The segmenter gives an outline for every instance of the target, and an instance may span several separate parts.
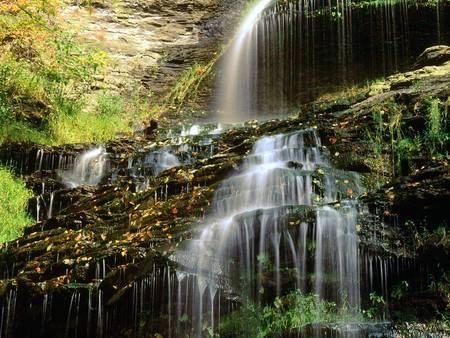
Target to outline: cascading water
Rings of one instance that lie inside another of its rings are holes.
[[[233,166],[237,172],[221,184],[207,186],[216,191],[211,208],[198,233],[190,225],[185,233],[183,228],[178,241],[171,242],[169,250],[178,247],[172,258],[178,266],[158,255],[153,257],[154,249],[166,252],[168,245],[160,246],[153,238],[138,249],[137,255],[147,255],[145,261],[123,251],[113,252],[105,258],[89,259],[88,284],[75,283],[60,292],[47,289],[30,300],[28,293],[8,282],[9,288],[0,301],[0,337],[36,337],[60,336],[65,337],[122,337],[124,332],[130,332],[130,336],[139,337],[158,332],[168,337],[205,336],[208,328],[217,329],[224,316],[235,310],[242,300],[250,299],[263,305],[272,304],[275,295],[283,295],[296,289],[336,302],[339,309],[357,311],[368,297],[369,292],[376,292],[388,299],[394,285],[412,271],[422,276],[429,276],[425,269],[410,259],[379,255],[366,246],[363,215],[357,214],[359,207],[355,200],[346,198],[361,193],[356,174],[333,169],[329,164],[314,129],[259,138],[244,160]],[[228,158],[219,150],[224,140],[232,138],[239,129],[232,130],[221,137],[215,134],[226,126],[190,126],[170,132],[171,137],[164,140],[162,148],[152,144],[133,155],[128,162],[121,156],[120,163],[115,163],[117,156],[110,154],[107,175],[98,184],[124,179],[131,185],[144,175],[145,159],[149,165],[150,190],[159,184],[154,196],[149,191],[132,193],[155,203],[150,207],[167,206],[178,200],[177,194],[195,197],[199,186],[189,185],[178,187],[178,192],[157,177],[153,181],[155,158],[166,166],[198,162],[193,168],[204,169],[204,158]],[[54,225],[58,218],[46,223],[46,218],[65,216],[60,196],[71,189],[53,190],[53,185],[43,185],[39,189],[41,205],[37,207],[42,223],[27,230],[31,237],[37,229]],[[316,323],[297,335],[305,337],[322,337],[359,338],[368,336],[360,328],[368,323],[345,321],[340,323]],[[21,261],[1,261],[0,275],[6,280],[18,277],[23,269]],[[53,259],[55,266],[70,266],[75,260],[58,251]],[[274,124],[272,120],[256,129],[263,133],[270,133]],[[128,262],[134,274],[136,267],[142,267],[143,276],[129,278]],[[278,130],[293,130],[297,124],[287,120]],[[361,244],[356,235],[356,216],[362,224]],[[116,299],[116,291],[109,289],[110,280],[121,285]],[[91,169],[104,153],[96,151],[100,157],[91,156]],[[184,152],[199,153],[186,162]],[[189,166],[165,173],[178,175],[178,171],[190,170]],[[203,206],[190,220],[204,216]],[[27,264],[34,264],[34,253],[25,258]],[[183,221],[182,217],[173,217],[174,222]],[[354,313],[343,312],[348,319]],[[135,169],[138,176],[129,175]],[[191,231],[195,233],[189,241]]]
[[[138,162],[140,166],[149,167],[152,175],[157,175],[166,170],[173,167],[181,165],[181,163],[177,157],[168,151],[164,150],[155,151],[151,152],[144,157],[143,161],[133,161],[132,157],[129,160],[129,169],[132,169],[136,164],[132,162]]]
[[[259,0],[244,19],[223,58],[222,70],[218,85],[218,102],[219,118],[228,122],[245,120],[256,116],[289,113],[292,107],[311,100],[324,93],[333,91],[409,68],[414,60],[427,46],[450,42],[450,35],[445,28],[450,18],[450,7],[443,2],[438,2],[435,9],[425,6],[420,1],[410,0],[373,2],[345,1],[300,1],[296,0],[282,1]]]
[[[74,188],[81,185],[94,185],[98,184],[104,175],[107,168],[108,156],[104,147],[100,146],[84,153],[77,158],[72,169],[60,172],[60,176],[64,184],[71,188]]]
[[[221,114],[220,118],[227,122],[242,121],[250,117],[249,111],[252,107],[251,101],[254,96],[251,88],[253,84],[256,68],[254,61],[254,44],[252,38],[252,33],[261,13],[274,1],[272,0],[260,0],[254,8],[250,12],[242,23],[230,48],[226,55],[224,63],[224,71],[225,75],[220,84],[219,94],[220,100],[219,105]]]
[[[256,142],[251,153],[244,161],[241,172],[224,181],[216,192],[212,210],[199,237],[177,251],[172,257],[192,275],[196,289],[189,296],[197,299],[192,316],[199,333],[205,319],[212,327],[220,310],[220,301],[214,299],[218,290],[241,295],[244,291],[248,296],[262,300],[284,292],[290,287],[296,287],[305,292],[314,292],[323,298],[335,301],[338,305],[358,310],[360,305],[358,247],[358,239],[356,233],[356,202],[342,200],[340,209],[323,205],[332,204],[344,197],[347,189],[360,193],[357,176],[350,175],[343,179],[331,169],[321,154],[321,143],[313,129],[288,134],[265,137]],[[300,213],[311,216],[300,223],[285,222],[289,216]],[[309,242],[315,242],[314,259],[310,260],[307,252]],[[295,271],[295,282],[290,281],[284,273],[288,268]],[[187,306],[185,292],[180,292],[179,302]],[[191,280],[183,275],[187,289]],[[267,266],[274,266],[269,272]]]
[[[157,176],[162,172],[173,167],[178,166],[182,164],[177,157],[166,150],[152,151],[143,158],[139,158],[135,159],[131,158],[129,160],[128,169],[134,177],[139,177],[139,175],[143,175],[144,179],[141,183],[138,183],[136,187],[136,191],[142,191],[147,189],[149,185],[149,178],[146,176]]]

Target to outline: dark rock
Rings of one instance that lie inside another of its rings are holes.
[[[303,167],[303,165],[301,163],[293,161],[289,161],[287,164],[288,168],[298,169],[302,169]]]
[[[385,88],[364,98],[350,99],[341,105],[324,106],[320,111],[306,113],[290,120],[272,120],[259,123],[252,121],[241,127],[231,129],[211,141],[213,146],[207,155],[192,152],[192,161],[183,166],[168,169],[155,176],[149,177],[146,189],[137,193],[133,176],[128,171],[128,158],[144,154],[156,144],[167,145],[170,141],[156,131],[157,121],[151,122],[145,134],[151,141],[136,137],[132,139],[117,139],[104,145],[110,155],[115,177],[108,177],[97,187],[82,187],[58,192],[58,198],[70,201],[56,216],[27,228],[23,236],[12,242],[1,246],[0,260],[3,297],[0,301],[7,305],[15,294],[20,305],[30,310],[36,318],[28,318],[24,310],[16,314],[15,332],[22,332],[18,322],[41,323],[44,294],[51,294],[60,314],[59,323],[47,336],[58,336],[55,332],[66,332],[67,310],[79,293],[83,310],[88,308],[89,297],[95,297],[95,301],[89,306],[94,307],[103,315],[103,310],[109,314],[110,337],[123,336],[123,332],[112,332],[119,324],[131,332],[137,330],[129,316],[135,309],[137,293],[152,284],[152,294],[147,294],[145,299],[155,303],[152,309],[159,315],[150,319],[156,325],[146,333],[165,332],[167,321],[159,316],[167,313],[167,280],[175,280],[175,267],[169,264],[166,256],[175,249],[179,242],[192,237],[199,219],[203,218],[222,179],[237,169],[257,137],[315,127],[333,163],[338,169],[353,169],[362,172],[368,177],[382,175],[393,182],[371,190],[361,200],[377,215],[371,219],[359,219],[361,245],[368,253],[377,255],[379,264],[386,258],[386,266],[394,266],[404,258],[416,258],[428,263],[427,256],[431,253],[441,260],[447,254],[445,250],[432,251],[424,248],[414,251],[414,233],[405,230],[404,223],[407,219],[432,221],[436,225],[448,218],[450,184],[448,166],[445,160],[433,162],[428,154],[423,162],[429,164],[405,177],[393,177],[389,155],[392,149],[382,149],[388,167],[379,169],[369,161],[374,152],[373,143],[366,135],[377,127],[372,118],[373,111],[399,100],[405,108],[401,123],[405,130],[423,131],[424,125],[423,111],[413,109],[432,95],[445,95],[448,91],[450,79],[445,65],[429,72],[410,72],[387,79]],[[20,145],[12,145],[1,153],[2,162],[7,163],[14,157],[18,169],[23,162],[29,173],[34,172],[39,164],[38,148]],[[283,226],[294,226],[303,221],[313,225],[315,210],[304,208],[295,210],[283,218]],[[45,157],[41,169],[51,170],[38,175],[34,174],[28,180],[36,190],[40,181],[57,186],[50,171],[56,169],[51,157]],[[79,145],[51,148],[45,148],[45,153],[74,156],[91,145]],[[409,270],[399,275],[388,275],[390,285],[399,278],[408,278]],[[421,79],[421,86],[410,86],[410,78]],[[318,183],[316,189],[320,192],[320,176],[316,173],[312,176]],[[291,162],[288,167],[302,169],[298,163]],[[94,336],[93,323],[87,336]],[[305,146],[312,140],[305,138]],[[268,276],[269,285],[274,276]],[[191,145],[198,146],[194,138]]]
[[[155,135],[156,131],[158,127],[158,123],[156,120],[152,119],[151,119],[147,126],[144,129],[144,136],[147,138],[153,138]]]
[[[429,47],[421,54],[419,56],[414,66],[415,69],[421,68],[427,66],[435,66],[440,65],[450,60],[450,47],[445,45],[439,45],[437,46]]]

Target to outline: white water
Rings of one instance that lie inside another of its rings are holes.
[[[181,247],[172,257],[194,276],[196,287],[194,296],[197,300],[192,316],[196,322],[197,334],[206,319],[211,326],[220,308],[216,308],[220,302],[214,300],[219,289],[227,289],[233,293],[248,292],[250,297],[263,298],[271,294],[281,294],[290,284],[283,272],[288,268],[295,270],[294,286],[305,292],[313,292],[342,306],[358,309],[360,304],[358,248],[358,239],[356,233],[356,209],[353,201],[342,201],[339,209],[320,205],[335,202],[343,195],[342,188],[337,182],[346,181],[345,185],[356,193],[361,192],[356,177],[352,180],[343,180],[334,174],[321,153],[320,141],[312,129],[289,134],[264,137],[256,142],[252,152],[245,161],[240,173],[224,181],[216,191],[211,214],[205,221],[202,232],[197,239],[191,240],[187,247]],[[286,219],[302,205],[317,215],[296,225],[286,224]],[[315,243],[314,258],[312,262],[307,258],[307,246],[310,241]]]
[[[145,163],[153,168],[154,174],[155,176],[166,170],[170,168],[175,167],[181,165],[181,164],[177,157],[167,151],[155,151],[146,156]]]
[[[158,175],[164,171],[171,168],[182,165],[178,157],[168,151],[168,150],[162,149],[153,151],[147,154],[143,157],[129,158],[128,163],[128,169],[132,176],[139,177],[144,180],[136,185],[136,191],[142,191],[148,189],[150,181],[149,177],[153,177]]]
[[[88,151],[79,156],[75,161],[73,168],[59,173],[63,183],[70,188],[74,188],[81,185],[97,185],[105,174],[107,168],[108,156],[104,147],[100,146],[100,147],[95,148]]]
[[[290,113],[293,106],[311,101],[324,93],[340,89],[381,76],[386,76],[401,70],[417,56],[415,51],[427,47],[422,40],[434,41],[435,45],[442,43],[442,19],[441,7],[437,5],[435,13],[420,12],[413,4],[405,0],[370,5],[370,8],[359,8],[350,1],[330,0],[325,2],[316,0],[300,1],[257,0],[239,26],[228,48],[223,55],[218,78],[217,105],[220,121],[237,122],[261,116]],[[417,18],[422,17],[437,24],[427,28],[425,33],[423,26]]]
[[[254,42],[252,38],[253,31],[261,13],[274,1],[272,0],[260,0],[251,10],[240,26],[231,45],[224,58],[223,75],[219,84],[219,119],[226,122],[234,122],[243,121],[249,119],[251,115],[250,111],[252,108],[252,99],[254,99],[252,88],[256,74],[257,66],[254,55]]]

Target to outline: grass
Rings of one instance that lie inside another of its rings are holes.
[[[145,98],[136,99],[133,95],[126,99],[117,94],[106,92],[101,92],[95,97],[94,106],[91,110],[81,110],[73,114],[57,114],[49,123],[49,129],[52,134],[51,143],[63,143],[92,142],[106,141],[114,138],[120,133],[131,133],[133,130],[133,122],[138,121],[142,121],[146,115],[156,116],[158,113],[145,103]]]
[[[24,227],[27,225],[32,223],[32,220],[25,210],[28,200],[32,195],[31,191],[26,188],[24,182],[19,179],[14,177],[13,173],[8,168],[0,167],[0,199],[2,202],[0,205],[0,242],[3,243],[14,239],[20,236]]]
[[[360,98],[366,96],[370,91],[377,90],[384,82],[384,78],[379,78],[359,84],[355,84],[347,87],[343,89],[340,89],[322,94],[318,97],[317,97],[315,101],[325,103],[333,102],[337,103],[342,102],[347,102],[353,98]]]
[[[195,100],[198,94],[198,90],[202,84],[211,74],[212,70],[214,66],[217,61],[218,57],[217,56],[207,63],[201,64],[197,63],[190,67],[186,69],[174,85],[167,98],[170,103],[174,105],[181,105],[188,100]]]
[[[7,2],[0,5],[0,142],[28,142],[54,145],[68,143],[93,142],[102,142],[113,138],[119,133],[131,132],[134,122],[156,113],[157,109],[149,106],[150,97],[142,88],[134,89],[119,93],[92,90],[97,75],[104,71],[109,57],[100,50],[78,43],[75,36],[61,28],[59,23],[62,19],[58,15],[62,3],[56,0],[21,0],[16,2]],[[136,92],[140,97],[136,99]]]
[[[372,117],[373,121],[373,128],[367,131],[367,136],[373,146],[373,155],[374,159],[381,159],[390,158],[394,176],[398,174],[407,174],[408,168],[411,164],[411,160],[415,157],[427,156],[431,155],[432,158],[440,159],[445,158],[448,154],[447,146],[450,140],[450,132],[448,122],[448,114],[449,100],[442,102],[439,98],[430,97],[422,102],[415,113],[422,116],[426,122],[424,130],[405,127],[404,123],[405,119],[410,113],[406,107],[398,104],[393,101],[374,108]]]
[[[315,323],[326,323],[347,321],[355,318],[356,314],[352,314],[348,309],[338,309],[335,303],[319,299],[317,295],[309,294],[303,294],[298,289],[282,297],[277,297],[272,305],[262,306],[249,302],[243,305],[240,309],[225,317],[221,322],[219,326],[219,332],[221,337],[250,337],[254,338],[273,337],[282,337],[292,333],[298,332],[307,325]]]
[[[449,115],[448,113],[450,102],[450,98],[443,104],[438,98],[431,98],[425,104],[427,120],[427,129],[425,133],[424,141],[431,154],[439,156],[442,155],[445,145],[450,139],[450,134],[448,120]]]

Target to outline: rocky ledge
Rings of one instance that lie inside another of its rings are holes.
[[[435,318],[448,304],[448,295],[433,287],[442,282],[448,267],[449,242],[446,235],[433,232],[441,224],[449,224],[447,208],[450,203],[448,158],[432,156],[420,151],[404,165],[392,152],[389,129],[382,127],[391,121],[388,117],[400,112],[396,126],[409,135],[424,133],[427,123],[427,112],[424,108],[432,97],[448,103],[450,91],[450,61],[437,62],[433,65],[395,75],[357,95],[305,105],[299,116],[284,120],[250,121],[241,126],[230,126],[219,132],[212,126],[196,132],[158,130],[151,138],[137,137],[131,140],[118,140],[105,145],[109,158],[109,171],[98,186],[69,188],[60,185],[57,162],[50,156],[74,156],[81,149],[90,149],[90,145],[53,148],[30,148],[25,145],[10,145],[2,149],[2,162],[15,164],[17,169],[27,175],[27,181],[37,194],[44,181],[50,187],[47,196],[56,190],[59,206],[50,217],[28,227],[22,237],[3,245],[0,257],[2,320],[5,324],[3,332],[15,337],[47,336],[62,337],[84,329],[83,336],[128,337],[167,332],[170,328],[171,302],[177,267],[168,257],[174,249],[195,233],[198,222],[207,213],[215,191],[222,179],[239,170],[243,159],[258,137],[306,129],[317,130],[324,149],[337,169],[360,172],[367,189],[363,196],[354,196],[352,186],[342,186],[342,196],[361,199],[365,206],[358,224],[361,243],[363,267],[374,271],[369,283],[390,299],[389,306],[394,318],[399,309],[409,300],[408,310],[420,319]],[[182,163],[157,173],[146,174],[145,155],[168,147],[183,159]],[[300,222],[314,222],[308,210],[298,210],[285,219],[286,226]],[[401,297],[392,296],[392,290],[401,281],[407,281],[409,287]],[[314,174],[317,194],[321,189],[321,169]],[[378,135],[379,149],[375,151],[372,135]],[[381,120],[373,115],[378,112]]]
[[[76,31],[79,39],[107,52],[110,58],[110,66],[104,75],[98,77],[97,86],[118,91],[129,90],[142,84],[158,96],[164,96],[184,70],[196,63],[208,62],[214,58],[232,20],[233,11],[240,7],[240,2],[224,3],[218,0],[208,0],[163,2],[158,0],[146,1],[97,1],[69,2],[61,13],[70,30]]]

